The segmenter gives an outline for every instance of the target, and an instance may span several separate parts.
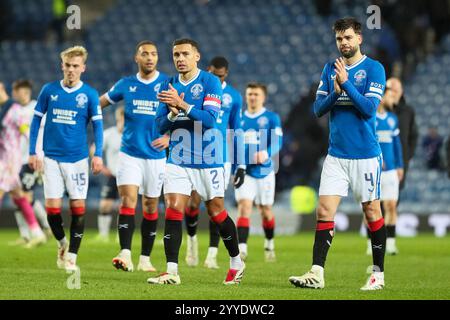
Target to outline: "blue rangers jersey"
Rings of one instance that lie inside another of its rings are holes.
[[[220,109],[217,120],[217,126],[222,132],[226,140],[227,137],[227,129],[237,130],[237,129],[241,128],[242,108],[242,97],[240,93],[230,85],[223,81],[222,86],[223,92],[221,109]],[[224,143],[223,155],[224,157],[224,162],[229,162],[230,157],[228,147],[228,143]],[[244,159],[241,160],[244,162]]]
[[[183,167],[198,168],[211,168],[223,166],[223,150],[226,137],[218,127],[217,122],[221,106],[222,94],[222,88],[219,78],[212,74],[199,69],[197,75],[187,82],[183,82],[180,75],[173,77],[168,81],[164,83],[161,90],[167,90],[169,83],[178,91],[178,94],[185,93],[184,101],[191,106],[186,112],[180,112],[176,119],[169,120],[169,114],[170,110],[165,104],[161,103],[158,112],[157,120],[160,133],[170,132],[171,136],[170,141],[170,149],[168,163],[176,164]]]
[[[96,147],[95,156],[102,157],[103,135],[102,114],[97,91],[81,81],[77,86],[71,88],[65,87],[62,80],[49,83],[44,86],[41,91],[38,98],[30,131],[30,155],[36,155],[36,143],[41,120],[44,115],[46,115],[46,120],[44,128],[43,143],[43,148],[45,156],[60,162],[68,162],[73,163],[88,157],[87,124],[92,120],[94,131]]]
[[[166,75],[157,71],[154,77],[148,80],[142,79],[139,74],[122,78],[104,95],[112,105],[124,99],[125,105],[124,109],[125,117],[124,128],[122,138],[121,151],[133,157],[144,159],[161,159],[166,157],[165,150],[161,151],[152,146],[152,141],[161,137],[158,131],[155,120],[159,102],[157,95],[161,87],[161,84],[169,78]]]
[[[253,114],[245,110],[242,120],[242,128],[244,132],[245,152],[246,165],[247,165],[246,173],[255,178],[264,178],[272,172],[274,171],[274,167],[272,157],[280,151],[282,144],[282,138],[283,134],[279,115],[264,108],[258,112]],[[262,164],[255,164],[254,159],[255,153],[261,151],[266,151],[268,155],[268,159]]]
[[[387,171],[395,169],[403,168],[402,147],[399,134],[398,120],[396,115],[391,112],[386,112],[382,113],[377,113],[376,124],[376,130],[379,142],[381,147],[383,158],[383,171]]]
[[[376,134],[375,126],[376,122],[376,111],[384,93],[386,80],[384,68],[379,62],[364,55],[358,62],[346,67],[348,74],[348,81],[341,85],[343,92],[339,96],[334,90],[334,80],[336,76],[334,70],[334,62],[327,63],[323,70],[314,105],[314,111],[318,117],[330,112],[329,124],[330,128],[329,145],[328,153],[334,157],[348,159],[365,159],[379,156],[381,151]]]

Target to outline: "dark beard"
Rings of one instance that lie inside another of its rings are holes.
[[[356,54],[357,50],[357,48],[351,48],[349,51],[345,52],[345,53],[341,51],[342,56],[347,59],[351,58]]]

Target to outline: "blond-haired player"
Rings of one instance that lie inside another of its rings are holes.
[[[44,85],[38,98],[30,133],[30,153],[29,164],[32,169],[37,170],[42,166],[36,155],[36,144],[40,123],[43,116],[47,116],[44,129],[43,146],[45,156],[43,161],[44,171],[44,187],[45,203],[50,226],[58,244],[57,267],[72,271],[77,270],[76,259],[83,235],[84,229],[85,200],[87,195],[89,175],[87,132],[88,123],[92,122],[95,138],[96,151],[92,160],[92,172],[97,175],[102,169],[103,165],[102,157],[103,133],[102,115],[97,91],[82,81],[80,76],[86,71],[87,50],[80,46],[76,46],[67,49],[61,53],[61,66],[64,76],[62,80],[49,83]],[[66,239],[61,215],[62,199],[66,190],[69,196],[71,212],[70,237],[70,246]]]

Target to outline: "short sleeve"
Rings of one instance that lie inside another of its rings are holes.
[[[114,104],[124,99],[123,95],[124,89],[123,91],[124,85],[124,79],[120,79],[105,95],[105,96],[110,103],[113,104]]]
[[[37,116],[42,118],[47,111],[48,107],[48,85],[45,85],[41,90],[41,91],[37,99],[37,102],[34,110],[34,114]]]

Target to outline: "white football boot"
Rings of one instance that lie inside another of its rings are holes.
[[[323,272],[323,268],[319,266],[313,265],[310,271],[309,271],[305,274],[301,276],[291,276],[289,279],[290,282],[297,287],[306,288],[319,289],[323,289],[325,285],[324,277]]]

